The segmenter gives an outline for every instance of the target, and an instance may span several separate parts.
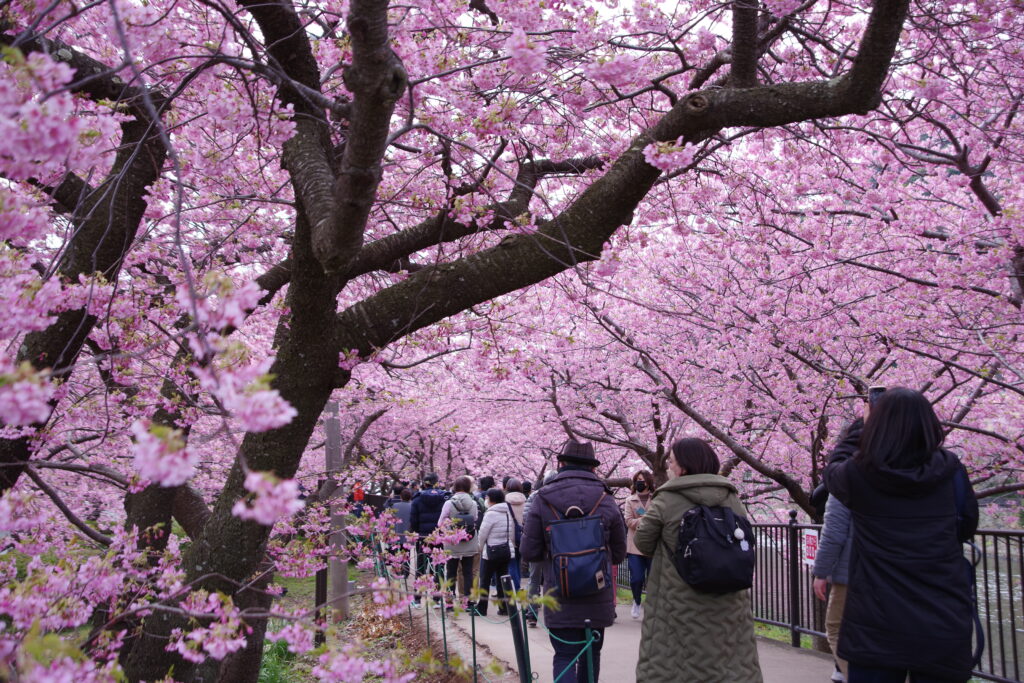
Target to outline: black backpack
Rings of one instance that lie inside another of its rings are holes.
[[[699,592],[722,594],[748,589],[752,586],[756,554],[752,527],[747,519],[734,513],[730,507],[698,505],[686,512],[681,519],[678,531],[677,546],[672,559],[678,573],[685,582]]]
[[[468,534],[470,539],[474,538],[477,530],[477,522],[476,505],[473,504],[465,510],[461,510],[457,502],[452,498],[452,512],[450,517],[455,528],[464,529]]]

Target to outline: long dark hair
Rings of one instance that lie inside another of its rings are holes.
[[[698,438],[683,438],[675,442],[672,446],[672,452],[677,462],[685,471],[686,475],[703,474],[717,474],[720,469],[720,462],[714,451],[708,443]]]
[[[919,392],[905,387],[894,387],[886,390],[871,408],[861,436],[859,452],[856,457],[859,464],[867,469],[878,469],[882,467],[893,469],[913,469],[928,461],[944,440],[944,432],[932,406],[925,396]]]

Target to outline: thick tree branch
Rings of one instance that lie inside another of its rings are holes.
[[[350,462],[355,449],[368,429],[380,418],[388,412],[389,408],[385,407],[377,410],[365,417],[356,430],[343,451],[343,457],[342,462],[346,464]]]
[[[381,177],[381,161],[386,150],[391,117],[397,100],[406,89],[408,78],[403,65],[391,49],[388,40],[387,3],[376,0],[353,0],[348,17],[348,28],[352,37],[353,63],[344,72],[345,85],[353,94],[352,111],[346,144],[337,181],[334,188],[334,215],[329,224],[313,218],[313,247],[315,255],[327,272],[346,272],[362,244],[365,225],[374,202]]]
[[[733,86],[741,88],[757,86],[757,62],[759,53],[758,44],[758,0],[733,0],[732,19],[733,19],[731,53],[732,51],[732,65],[730,77],[730,81]]]
[[[10,46],[15,44],[25,54],[40,52],[48,54],[54,60],[65,63],[75,71],[72,80],[67,87],[72,92],[83,95],[94,101],[107,100],[126,107],[128,112],[137,118],[145,120],[150,118],[144,103],[144,99],[147,95],[156,102],[158,108],[164,104],[163,96],[159,92],[141,87],[129,85],[116,73],[127,66],[123,64],[112,68],[80,52],[62,41],[36,36],[21,39],[9,34],[0,34],[0,44]]]
[[[142,99],[145,94],[161,103],[159,94],[129,87],[102,65],[60,43],[41,38],[21,42],[21,50],[54,50],[57,57],[74,65],[79,79],[70,89],[95,98],[103,97],[126,103],[137,118],[121,123],[122,139],[109,174],[93,192],[76,200],[71,219],[75,229],[58,265],[58,274],[63,280],[77,283],[80,276],[100,275],[108,282],[116,282],[123,262],[136,235],[146,207],[145,195],[149,186],[159,177],[167,151],[157,129],[158,123],[150,120]],[[28,334],[18,352],[18,362],[28,361],[37,369],[49,369],[53,376],[62,378],[69,374],[97,319],[84,308],[63,311],[47,329]],[[27,462],[31,453],[29,437],[0,440],[0,492],[15,484],[22,470],[15,464]],[[81,193],[86,187],[66,178],[61,194]]]
[[[605,161],[598,156],[558,161],[544,160],[522,163],[508,200],[488,207],[494,216],[486,225],[475,221],[465,224],[452,220],[447,209],[413,227],[389,235],[363,246],[350,268],[349,277],[353,277],[373,271],[387,268],[390,264],[423,249],[449,242],[480,232],[497,230],[505,227],[507,223],[528,210],[530,200],[540,179],[547,175],[564,174],[576,174],[603,167]]]

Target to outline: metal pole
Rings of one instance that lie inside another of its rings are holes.
[[[412,628],[414,624],[413,612],[411,602],[407,607],[409,618],[410,624],[410,628]],[[403,577],[404,592],[407,596],[409,591],[408,581],[408,577],[407,575]]]
[[[315,645],[318,646],[324,645],[326,641],[326,636],[321,624],[322,608],[325,604],[327,600],[327,569],[319,569],[315,576],[315,620],[318,626],[315,635]]]
[[[477,643],[476,636],[475,620],[476,612],[475,606],[470,605],[468,609],[470,615],[471,623],[472,650],[473,666],[473,682],[478,683]]]
[[[801,558],[798,535],[797,522],[797,511],[795,509],[789,511],[788,544],[789,582],[791,646],[800,648],[800,633],[798,629],[800,621],[799,616],[800,599],[799,588],[799,575]]]
[[[530,663],[532,669],[532,660],[530,652],[529,639],[529,631],[526,622],[528,605],[523,611],[519,612],[521,625],[521,629],[524,634],[524,638],[523,638],[526,661]],[[531,672],[531,678],[532,676],[532,670]]]
[[[443,644],[443,648],[446,665],[450,663],[447,639],[446,620],[446,607],[444,594],[442,592],[440,613],[441,613]]]
[[[589,619],[584,621],[585,627],[585,643],[588,674],[588,683],[595,683],[594,668],[593,646],[591,641],[592,635],[591,621]]]
[[[511,576],[507,574],[499,578],[503,592],[506,597],[506,602],[518,667],[520,683],[532,683],[532,676],[529,658],[526,649],[522,624],[515,601],[507,599],[514,594],[514,586]]]

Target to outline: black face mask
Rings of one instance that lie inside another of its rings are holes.
[[[635,491],[639,493],[646,491],[647,487],[646,482],[642,480],[639,480],[634,483]]]

